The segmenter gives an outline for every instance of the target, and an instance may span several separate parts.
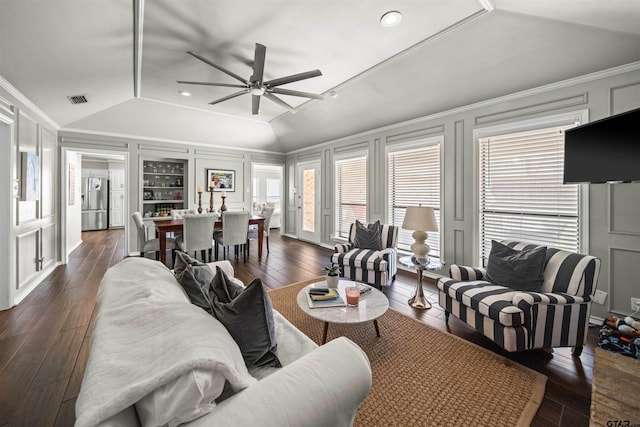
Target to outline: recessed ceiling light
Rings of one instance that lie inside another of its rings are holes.
[[[380,22],[382,26],[387,27],[391,27],[396,25],[400,22],[402,18],[402,14],[400,12],[396,11],[389,11],[382,15],[381,19],[380,17]]]
[[[180,89],[178,93],[183,96],[187,96],[185,97],[191,96],[191,93],[187,91],[181,90]]]
[[[338,95],[336,91],[330,91],[329,94],[330,97],[334,99],[338,97]]]

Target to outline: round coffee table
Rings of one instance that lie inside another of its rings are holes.
[[[341,306],[336,307],[310,308],[307,297],[308,290],[312,288],[326,288],[328,284],[324,281],[320,281],[304,287],[297,295],[297,302],[299,306],[305,313],[314,318],[324,322],[324,326],[322,344],[326,342],[329,323],[335,323],[352,324],[373,321],[378,338],[380,335],[377,319],[385,313],[389,307],[389,302],[386,296],[380,291],[374,288],[360,296],[358,307]],[[345,287],[354,286],[358,283],[347,280],[340,280],[338,286],[338,293],[346,302]]]

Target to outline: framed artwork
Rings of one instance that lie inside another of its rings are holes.
[[[39,200],[39,178],[40,172],[39,163],[39,159],[36,154],[28,152],[21,152],[21,194],[20,201],[35,201]]]
[[[210,181],[214,181],[214,192],[235,192],[235,170],[229,170],[207,169],[206,174],[206,185],[208,190]]]

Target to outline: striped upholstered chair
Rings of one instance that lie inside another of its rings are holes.
[[[542,348],[573,347],[573,355],[580,356],[587,334],[592,296],[595,291],[600,265],[598,258],[548,247],[544,264],[542,289],[538,292],[520,291],[488,282],[485,275],[487,269],[452,265],[450,271],[451,278],[442,278],[438,281],[439,303],[444,309],[446,322],[452,314],[492,340],[506,351],[511,352]],[[534,249],[537,245],[513,241],[501,241],[505,245],[517,250]]]
[[[331,263],[339,265],[341,276],[351,280],[367,283],[379,289],[392,281],[397,273],[397,265],[396,261],[397,255],[396,249],[398,238],[398,227],[391,225],[381,225],[381,250],[359,248],[355,246],[356,224],[351,224],[348,242],[336,244],[331,259]]]

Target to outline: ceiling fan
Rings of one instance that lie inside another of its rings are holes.
[[[305,92],[280,88],[279,86],[298,81],[323,75],[318,69],[275,79],[267,81],[263,81],[263,77],[265,62],[266,47],[256,42],[253,65],[253,75],[247,80],[232,72],[208,60],[192,51],[187,51],[188,54],[205,63],[219,70],[241,82],[243,84],[212,83],[208,82],[183,81],[179,80],[176,83],[187,84],[242,88],[242,90],[211,102],[208,104],[212,105],[249,93],[252,95],[252,114],[256,116],[259,112],[260,100],[263,97],[294,113],[296,109],[274,94],[277,94],[311,98],[316,99],[324,99],[321,95]]]

